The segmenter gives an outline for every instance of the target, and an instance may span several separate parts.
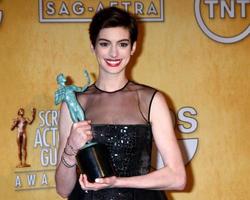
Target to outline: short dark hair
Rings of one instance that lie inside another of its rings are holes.
[[[97,38],[99,33],[103,28],[122,27],[123,27],[129,30],[130,35],[131,45],[132,47],[133,43],[137,40],[138,31],[136,19],[129,13],[119,8],[115,7],[109,7],[101,10],[96,13],[92,19],[92,22],[90,23],[89,30],[89,34],[92,45],[95,47]]]

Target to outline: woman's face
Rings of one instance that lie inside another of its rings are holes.
[[[96,42],[95,49],[92,45],[92,50],[93,50],[96,56],[96,57],[99,64],[101,74],[102,73],[117,74],[117,73],[124,72],[125,68],[129,61],[131,56],[134,52],[136,47],[136,43],[133,44],[133,47],[131,47],[130,35],[128,29],[126,29],[122,27],[115,27],[113,28],[105,28],[100,31]]]

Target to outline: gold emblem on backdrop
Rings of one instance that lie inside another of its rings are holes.
[[[3,16],[3,12],[4,11],[0,10],[0,24],[2,22]]]
[[[27,125],[31,125],[33,122],[35,118],[36,110],[34,107],[32,110],[32,115],[31,119],[28,118],[24,116],[25,112],[23,108],[20,108],[17,113],[17,117],[13,120],[11,128],[12,132],[15,129],[17,129],[17,135],[16,139],[18,150],[18,159],[19,161],[16,167],[18,168],[25,167],[30,167],[30,164],[27,164],[27,131],[26,129]]]
[[[133,13],[140,18],[141,21],[164,21],[164,15],[163,11],[164,9],[163,0],[151,0],[147,1],[143,0],[136,0],[124,1],[120,0],[116,1],[104,0],[99,1],[83,0],[70,0],[66,1],[58,0],[39,0],[39,12],[40,22],[48,22],[46,23],[55,22],[90,22],[94,14],[101,9],[105,7],[111,6],[115,6]]]
[[[26,117],[26,114],[24,114],[24,109],[20,108],[18,111],[17,116],[12,123],[11,130],[16,130],[17,135],[18,157],[19,161],[14,172],[15,176],[14,185],[16,191],[28,191],[36,189],[48,189],[55,188],[55,182],[54,178],[55,172],[55,168],[57,161],[57,148],[59,136],[57,125],[58,121],[58,110],[39,110],[33,109],[31,112],[31,116]],[[35,131],[32,134],[28,129],[28,125],[31,125],[35,119],[37,115]],[[32,167],[28,162],[27,156],[27,152],[32,152],[31,158],[32,160]],[[31,141],[32,145],[28,145],[30,142],[27,144],[27,136]]]

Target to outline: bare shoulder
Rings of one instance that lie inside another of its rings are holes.
[[[160,113],[169,112],[169,108],[167,103],[165,95],[162,92],[158,91],[157,91],[152,101],[152,108],[151,112],[153,112],[150,114],[155,115],[153,114],[158,115]]]
[[[154,102],[158,104],[162,103],[166,103],[166,99],[164,94],[160,91],[157,91],[154,98]]]
[[[157,135],[173,135],[173,127],[172,120],[170,112],[165,96],[162,92],[157,92],[152,102],[152,106],[150,115],[150,119],[152,126],[153,130],[153,134],[156,136]]]

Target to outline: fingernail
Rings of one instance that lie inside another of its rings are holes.
[[[101,179],[97,178],[95,180],[96,183],[101,183]]]

